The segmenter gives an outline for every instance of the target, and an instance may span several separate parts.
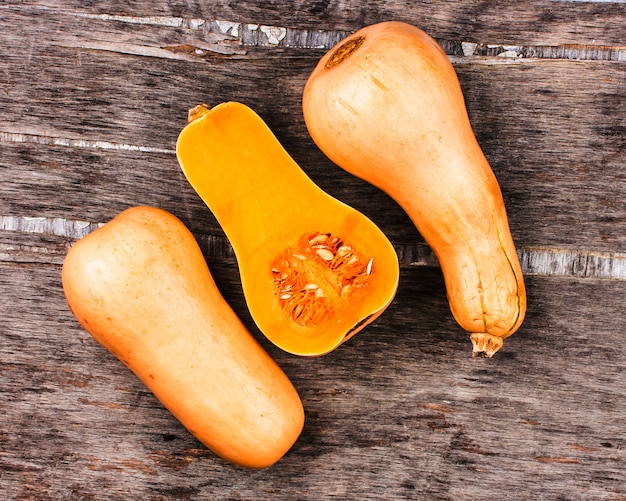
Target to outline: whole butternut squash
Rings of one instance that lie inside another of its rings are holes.
[[[227,102],[210,109],[202,105],[191,110],[189,123],[180,134],[177,145],[178,160],[188,180],[216,217],[233,247],[238,262],[243,290],[251,316],[268,339],[287,352],[305,356],[322,355],[334,349],[380,315],[391,302],[397,289],[399,273],[398,260],[394,248],[379,228],[363,214],[327,194],[312,181],[288,154],[262,119],[250,108],[238,102]]]
[[[473,133],[457,76],[445,53],[435,41],[420,29],[401,22],[386,22],[366,27],[344,39],[321,59],[307,81],[303,95],[303,113],[308,130],[318,147],[339,166],[384,190],[403,207],[438,258],[444,275],[451,310],[458,323],[471,334],[473,353],[491,356],[502,346],[502,341],[518,329],[526,314],[526,296],[522,274],[509,226],[500,187]]]
[[[135,207],[126,210],[112,220],[79,241],[68,251],[62,270],[63,287],[70,309],[85,329],[137,375],[172,414],[198,439],[220,456],[232,462],[251,468],[267,467],[280,459],[291,447],[302,431],[304,416],[301,400],[285,374],[249,333],[218,291],[195,239],[183,223],[170,213],[153,207]]]

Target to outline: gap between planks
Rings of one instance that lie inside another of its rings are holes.
[[[517,250],[523,272],[527,275],[550,276],[560,276],[580,278],[594,278],[620,280],[626,280],[626,253],[609,253],[581,250],[570,250],[535,247],[522,247]],[[18,232],[28,234],[38,234],[62,237],[75,241],[85,236],[105,224],[101,222],[93,222],[60,218],[14,216],[8,215],[0,215],[0,231]],[[401,266],[415,266],[438,267],[438,261],[427,245],[416,243],[396,247]],[[235,257],[232,248],[225,237],[210,235],[196,235],[200,246],[210,258],[221,259]],[[20,249],[8,244],[0,244],[0,261],[15,261],[9,257],[12,252],[23,250],[28,253],[29,249]],[[43,246],[39,253],[46,254]]]

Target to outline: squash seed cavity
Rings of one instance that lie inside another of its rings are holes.
[[[287,248],[274,261],[271,268],[274,284],[275,293],[282,308],[294,322],[302,326],[315,326],[328,318],[340,301],[346,299],[356,290],[367,284],[373,271],[374,259],[361,256],[355,249],[340,238],[329,233],[316,233],[302,236],[296,246]]]

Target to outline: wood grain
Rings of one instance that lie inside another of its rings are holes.
[[[75,499],[106,500],[310,500],[491,500],[496,499],[624,501],[626,495],[624,303],[626,299],[626,3],[622,1],[408,1],[364,2],[354,0],[245,2],[4,0],[0,9],[0,492],[7,501]],[[493,359],[470,358],[470,342],[451,316],[437,261],[402,210],[385,194],[331,164],[309,139],[299,105],[304,82],[322,54],[347,34],[367,24],[391,19],[408,21],[425,29],[441,43],[458,73],[474,130],[501,184],[528,286],[529,310],[525,323]],[[248,471],[223,462],[197,442],[126,368],[82,330],[66,306],[60,281],[61,264],[69,246],[128,206],[151,204],[173,212],[195,233],[220,290],[251,331],[288,374],[303,397],[307,419],[303,435],[283,461],[268,470]],[[270,345],[253,325],[242,295],[235,257],[217,222],[185,180],[175,159],[175,142],[191,105],[239,99],[260,112],[287,150],[322,188],[370,216],[391,238],[401,261],[401,282],[395,301],[373,325],[327,356],[310,360],[291,356]]]

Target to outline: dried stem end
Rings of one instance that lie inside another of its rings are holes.
[[[332,53],[325,65],[326,68],[329,69],[341,63],[346,59],[361,46],[365,39],[365,36],[357,36],[349,39],[340,44]]]
[[[204,104],[200,104],[188,110],[188,123],[191,123],[196,120],[207,114],[210,110],[210,106]]]
[[[476,357],[481,356],[491,358],[503,345],[503,338],[486,333],[472,333],[470,337],[473,347],[472,357]]]
[[[295,323],[307,327],[317,326],[331,315],[339,302],[344,302],[356,290],[367,284],[373,272],[374,260],[365,258],[340,238],[329,233],[315,233],[308,235],[304,235],[294,247],[288,247],[273,261],[271,269],[276,297],[281,307]]]

